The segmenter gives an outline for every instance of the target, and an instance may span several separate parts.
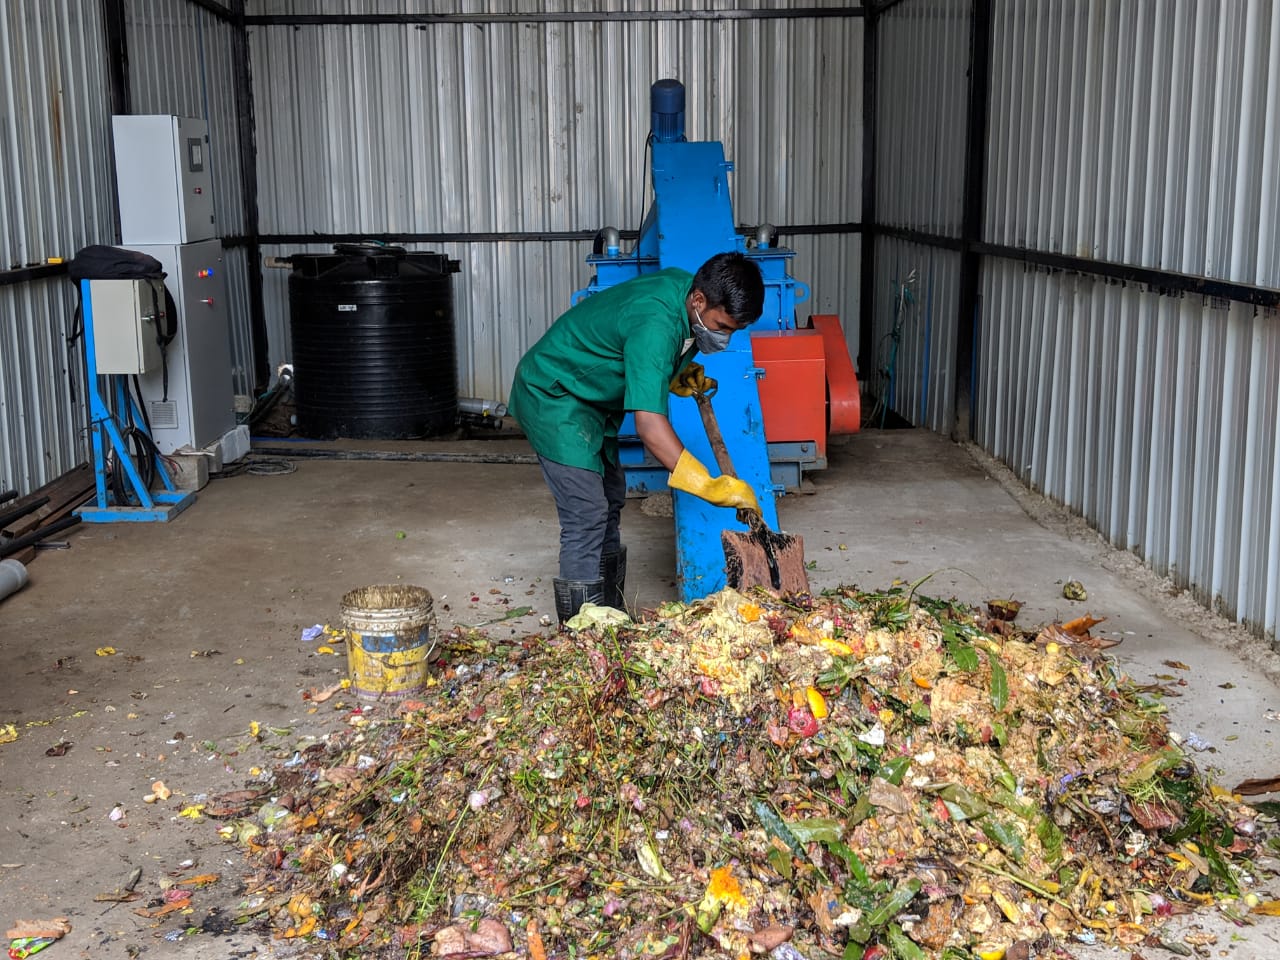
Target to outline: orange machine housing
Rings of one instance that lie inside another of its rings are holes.
[[[814,314],[810,328],[753,333],[751,339],[754,363],[765,371],[758,385],[766,442],[815,442],[820,461],[825,462],[828,436],[853,434],[860,428],[860,399],[856,377],[838,316]]]

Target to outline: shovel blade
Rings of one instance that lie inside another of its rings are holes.
[[[731,588],[742,591],[760,586],[776,596],[809,592],[802,537],[762,529],[754,532],[723,531],[721,536],[726,562],[726,582]],[[770,563],[771,554],[776,566],[776,583],[774,565]]]

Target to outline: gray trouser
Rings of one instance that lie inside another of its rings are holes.
[[[620,514],[625,502],[626,488],[625,474],[621,466],[605,462],[603,477],[594,471],[560,464],[539,456],[544,478],[555,500],[560,526],[559,577],[566,580],[593,581],[600,578],[601,553],[617,551],[620,543]]]

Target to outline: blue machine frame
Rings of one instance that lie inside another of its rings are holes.
[[[166,522],[195,501],[195,493],[177,491],[158,453],[153,455],[156,472],[165,489],[154,492],[148,489],[130,452],[113,409],[101,392],[96,360],[96,347],[90,280],[81,280],[82,309],[96,494],[95,503],[76,510],[85,522]],[[123,467],[127,483],[139,505],[114,504],[108,487],[106,458],[108,442],[112,447],[118,465]],[[114,399],[114,410],[129,412],[137,429],[145,432],[143,417],[128,389],[123,375],[104,375]]]
[[[696,358],[720,384],[713,403],[736,474],[754,488],[766,523],[778,529],[775,497],[783,493],[784,485],[773,480],[757,382],[764,372],[754,363],[749,331],[763,323],[771,329],[795,329],[795,305],[808,297],[808,288],[788,275],[787,266],[795,251],[776,247],[749,247],[734,226],[727,175],[734,169],[718,141],[686,142],[683,135],[683,87],[676,90],[679,115],[661,110],[659,86],[669,99],[674,80],[653,85],[652,177],[655,201],[644,220],[635,250],[625,255],[614,246],[586,259],[596,272],[588,286],[574,294],[573,301],[648,272],[675,266],[693,273],[709,258],[721,252],[742,251],[760,267],[765,283],[765,301],[761,316],[752,327],[734,334],[726,351]],[[676,533],[677,574],[685,601],[717,591],[725,586],[724,556],[719,533],[725,529],[744,530],[731,509],[717,507],[681,491],[672,491]],[[666,490],[667,471],[647,454],[635,434],[633,417],[627,416],[620,431],[620,456],[628,478],[628,493],[646,494]],[[691,453],[710,467],[715,461],[694,400],[670,396],[670,419],[677,434]]]

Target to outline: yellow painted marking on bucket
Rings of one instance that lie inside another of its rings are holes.
[[[421,643],[401,651],[383,652],[366,651],[363,644],[364,635],[353,631],[351,641],[348,646],[348,666],[354,695],[365,698],[404,698],[421,692],[425,687],[429,654],[433,645],[427,638],[424,629]],[[380,646],[385,638],[379,634],[369,637]]]
[[[342,615],[349,634],[347,646],[348,666],[352,692],[359,698],[401,700],[420,694],[427,685],[429,658],[436,645],[434,635],[436,624],[431,595],[425,589],[408,585],[364,587],[350,592],[342,600]]]

